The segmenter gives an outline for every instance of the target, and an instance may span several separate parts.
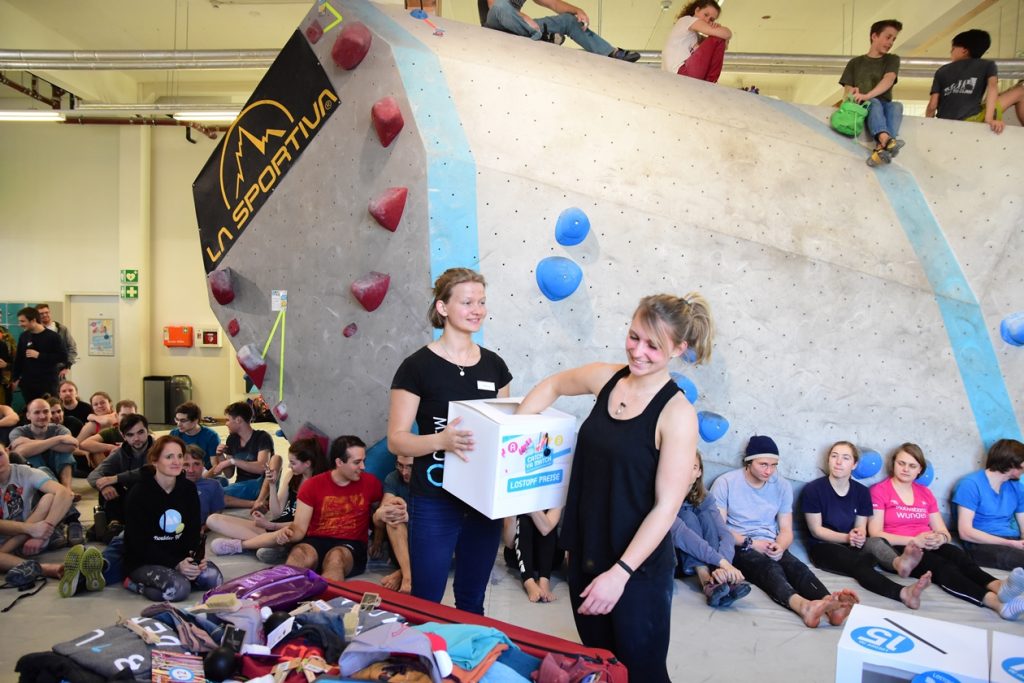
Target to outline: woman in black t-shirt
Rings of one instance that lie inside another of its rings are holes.
[[[479,331],[487,315],[484,278],[470,269],[456,268],[447,270],[435,282],[432,302],[427,315],[433,327],[443,330],[440,338],[419,349],[403,361],[392,381],[388,433],[388,449],[397,455],[414,457],[409,510],[409,542],[413,595],[439,603],[443,596],[453,553],[456,557],[454,587],[457,608],[482,614],[485,591],[500,540],[502,521],[488,518],[442,489],[445,451],[451,452],[468,461],[474,445],[472,432],[458,428],[458,420],[447,423],[449,401],[508,397],[511,375],[502,358],[475,343],[472,335]],[[410,429],[415,421],[418,435]]]
[[[695,410],[669,374],[668,363],[691,348],[698,364],[710,358],[714,327],[707,302],[696,292],[681,298],[664,294],[643,298],[632,319],[626,339],[627,364],[595,363],[552,375],[536,386],[524,399],[517,412],[527,414],[541,412],[561,396],[596,394],[597,402],[578,433],[560,541],[569,553],[567,576],[577,629],[583,644],[611,650],[627,666],[631,680],[658,683],[670,681],[666,667],[675,557],[669,530],[695,477],[698,424]]]

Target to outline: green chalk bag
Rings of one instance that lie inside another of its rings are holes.
[[[862,134],[868,111],[869,103],[859,104],[851,97],[847,97],[841,104],[838,109],[831,114],[830,125],[836,131],[844,135],[855,138]]]

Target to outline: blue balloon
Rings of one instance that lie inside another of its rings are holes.
[[[930,485],[934,479],[935,475],[934,467],[931,461],[926,460],[926,466],[924,472],[917,478],[916,482],[926,487]]]
[[[1000,334],[1004,341],[1015,346],[1024,346],[1024,312],[1018,312],[1008,316],[1001,321],[1000,330]]]
[[[590,221],[586,214],[579,208],[573,207],[565,210],[560,214],[557,220],[555,232],[556,241],[562,246],[573,246],[582,242],[589,233]]]
[[[729,423],[727,419],[717,413],[706,411],[700,411],[698,415],[700,437],[706,442],[710,443],[719,439],[727,433],[729,428]]]
[[[678,372],[670,372],[671,377],[676,384],[684,393],[692,405],[698,400],[699,395],[697,387],[690,379]]]
[[[860,459],[852,474],[854,478],[861,479],[867,479],[873,477],[881,470],[883,462],[882,456],[876,451],[870,450],[866,450],[861,453]]]
[[[575,262],[568,258],[559,256],[545,258],[539,262],[536,271],[536,279],[538,286],[543,294],[552,301],[559,301],[571,295],[578,287],[582,279],[582,270]]]
[[[420,9],[416,9],[410,12],[410,14],[413,17],[417,19],[426,19],[428,15],[424,10]]]

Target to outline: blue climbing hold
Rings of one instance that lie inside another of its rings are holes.
[[[275,432],[276,437],[277,436],[283,438],[285,437],[283,430],[279,429]]]
[[[873,450],[866,450],[861,453],[859,461],[852,473],[853,477],[860,479],[867,479],[876,475],[882,469],[883,459],[881,454]]]
[[[1003,319],[1000,326],[1000,333],[1003,340],[1012,345],[1017,346],[1024,346],[1024,312],[1019,312],[1010,315]]]
[[[590,226],[589,218],[581,209],[573,207],[564,210],[557,219],[555,234],[556,241],[562,246],[573,246],[582,242],[589,232]]]
[[[695,350],[691,347],[687,347],[687,348],[682,355],[682,359],[687,363],[691,364],[695,364],[697,361],[697,355]]]
[[[917,478],[916,483],[926,486],[930,486],[935,476],[935,472],[934,467],[931,461],[926,460],[926,466],[924,472]]]
[[[729,423],[727,419],[717,413],[706,411],[700,411],[698,414],[699,430],[700,437],[706,442],[710,443],[719,439],[727,433],[729,427]]]
[[[420,9],[416,9],[410,12],[411,16],[417,19],[425,19],[429,16],[424,10]]]
[[[682,374],[677,372],[671,372],[670,375],[673,380],[679,388],[679,389],[683,391],[689,401],[693,404],[698,400],[699,394],[697,387],[689,378]]]
[[[571,295],[578,287],[582,279],[582,269],[573,261],[565,257],[556,256],[545,258],[539,262],[536,271],[536,278],[538,286],[543,294],[552,301],[559,301]]]

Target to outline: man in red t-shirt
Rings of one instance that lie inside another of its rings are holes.
[[[286,565],[317,570],[325,578],[337,581],[362,573],[366,567],[368,533],[373,510],[383,496],[382,484],[374,475],[365,472],[365,443],[356,436],[340,436],[331,445],[330,458],[334,465],[332,470],[312,477],[301,485],[293,523],[278,532],[277,541],[281,545],[293,543]]]

